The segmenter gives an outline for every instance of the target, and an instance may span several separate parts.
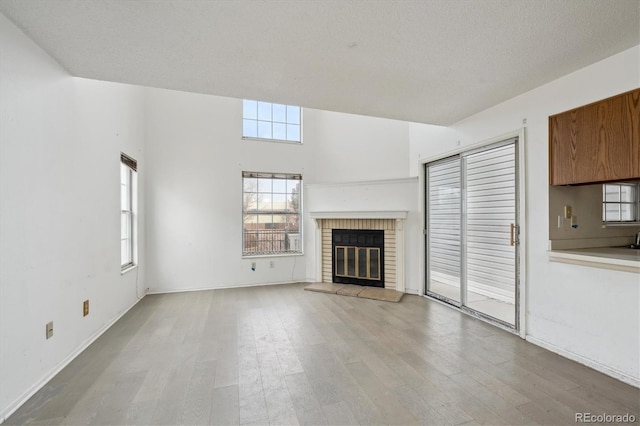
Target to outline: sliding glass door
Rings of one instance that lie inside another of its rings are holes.
[[[517,329],[518,305],[518,243],[517,138],[477,150],[466,152],[454,157],[425,165],[426,219],[425,241],[426,245],[426,294]]]
[[[461,230],[460,226],[461,216],[461,161],[459,156],[428,164],[426,171],[427,199],[427,227],[429,231],[427,241],[427,292],[446,301],[459,306],[461,301]]]

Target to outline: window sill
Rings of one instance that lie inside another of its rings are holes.
[[[136,264],[128,266],[123,269],[121,269],[121,275],[124,275],[130,271],[131,271],[137,268],[138,266],[139,265]]]
[[[598,248],[593,248],[566,250],[554,250],[548,251],[549,261],[554,262],[565,263],[607,269],[629,272],[640,274],[640,253],[632,249],[616,247],[602,247]]]
[[[301,141],[293,141],[287,140],[273,139],[267,138],[247,137],[243,136],[242,139],[245,140],[263,142],[269,142],[286,144],[293,145],[301,145],[304,143]]]
[[[640,222],[607,222],[609,223],[604,223],[602,224],[602,228],[606,228],[625,227],[636,227],[640,226]]]
[[[286,257],[304,256],[304,253],[284,253],[280,254],[271,254],[249,255],[242,255],[241,259],[248,259],[265,258]]]

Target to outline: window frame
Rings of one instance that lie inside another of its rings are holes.
[[[602,184],[602,223],[606,226],[614,226],[635,225],[640,224],[640,182],[625,182],[623,183],[608,183]],[[632,220],[607,220],[606,213],[608,205],[617,205],[620,213],[620,217],[622,217],[621,210],[622,205],[630,205],[633,216]],[[617,186],[618,187],[619,201],[606,201],[606,186]],[[632,201],[621,201],[621,187],[631,187],[632,189],[634,200]]]
[[[303,176],[299,173],[280,173],[243,171],[241,180],[242,190],[242,258],[268,257],[295,256],[304,255],[303,232]],[[262,209],[258,207],[261,203],[259,199],[260,194],[268,194],[272,201],[275,195],[284,195],[280,192],[274,192],[273,180],[298,181],[297,188],[298,197],[297,204],[297,209],[292,212],[287,212],[289,203],[293,203],[289,198],[294,192],[284,191],[286,207],[282,209],[273,209],[273,201],[270,209]],[[255,234],[256,244],[265,243],[267,240],[261,240],[261,234],[277,235],[277,230],[281,230],[284,235],[283,241],[271,239],[272,249],[274,242],[281,244],[290,244],[288,223],[293,216],[297,224],[297,232],[290,232],[297,235],[297,245],[296,249],[272,250],[247,250],[247,234]],[[271,191],[260,191],[258,181],[255,191],[247,191],[246,179],[271,179]],[[247,230],[248,218],[256,217],[256,225],[264,223],[265,229]],[[277,215],[286,217],[286,222],[273,222],[273,216]],[[260,216],[265,217],[271,216],[272,222],[260,221]],[[251,193],[256,195],[255,201],[247,201]],[[255,204],[255,209],[247,209],[249,203]],[[284,223],[284,228],[280,229],[275,226],[279,223]]]
[[[120,178],[121,193],[120,197],[121,203],[121,227],[120,244],[121,274],[137,266],[137,226],[136,222],[137,204],[137,196],[136,192],[137,184],[137,161],[123,153],[121,153],[120,172],[121,180]],[[127,241],[127,248],[128,252],[126,262],[123,262],[123,241]],[[123,217],[126,217],[126,235],[123,237],[123,229],[124,221]],[[126,205],[123,205],[123,201],[126,201]],[[122,191],[126,191],[125,195]]]
[[[302,106],[284,104],[248,99],[243,99],[242,110],[242,139],[247,140],[264,141],[299,145],[303,145],[303,110]],[[285,139],[270,137],[260,137],[258,127],[259,123],[271,123],[271,134],[273,137],[273,127],[274,123],[284,125],[286,130],[288,125],[293,125],[298,126],[299,130],[298,139],[287,139],[285,134]],[[273,105],[284,106],[286,111],[290,108],[296,108],[298,111],[298,123],[289,122],[287,117],[284,122],[280,121],[275,121],[273,118]],[[260,104],[266,104],[270,105],[271,111],[271,119],[269,120],[259,119],[259,114],[258,109]],[[256,121],[256,136],[245,135],[245,121]],[[248,117],[245,108],[247,102],[256,102],[256,118],[252,118]]]

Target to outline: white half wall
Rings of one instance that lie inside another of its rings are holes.
[[[139,192],[144,193],[143,109],[144,103],[143,90],[135,87],[73,78],[1,14],[0,15],[0,216],[0,422],[4,419],[115,320],[137,302],[144,290],[144,269],[140,268],[125,275],[120,275],[120,151],[126,151],[138,159],[141,165]],[[54,336],[45,340],[45,323],[54,321]],[[82,317],[82,301],[90,299],[90,316]],[[139,259],[144,263],[144,244],[139,247]],[[139,208],[144,211],[143,198]]]
[[[640,45],[571,74],[452,125],[453,133],[445,146],[438,145],[438,140],[427,138],[411,138],[411,149],[421,158],[433,157],[455,148],[458,140],[463,147],[526,127],[526,225],[527,243],[526,247],[527,277],[526,335],[528,339],[635,385],[640,386],[640,279],[637,274],[550,262],[547,253],[549,230],[548,133],[548,116],[630,90],[640,86]]]

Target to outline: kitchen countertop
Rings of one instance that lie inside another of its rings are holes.
[[[555,250],[549,250],[549,259],[556,262],[569,263],[631,272],[640,273],[640,249],[633,249],[626,247],[599,247],[595,248],[590,248]]]

